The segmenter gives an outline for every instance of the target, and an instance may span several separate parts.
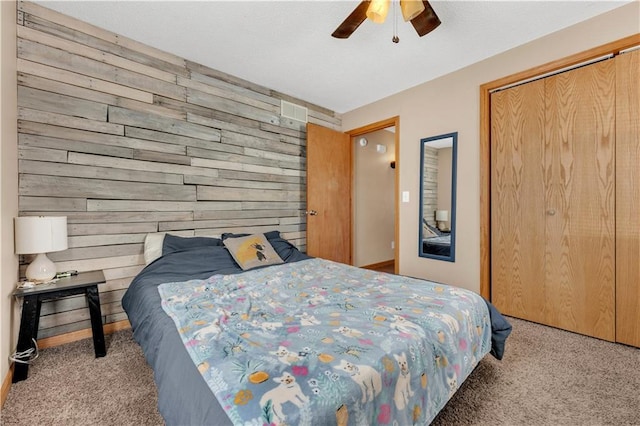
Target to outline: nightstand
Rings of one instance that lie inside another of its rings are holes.
[[[14,291],[12,295],[23,299],[22,313],[17,348],[18,353],[25,351],[33,347],[32,339],[37,339],[38,326],[42,302],[79,294],[85,294],[87,298],[91,321],[94,349],[96,358],[105,356],[106,352],[98,288],[98,284],[105,283],[105,278],[102,271],[83,272],[75,276],[60,278],[57,282],[46,284],[40,284],[31,288],[19,288]],[[16,362],[13,375],[13,383],[27,379],[29,364]]]

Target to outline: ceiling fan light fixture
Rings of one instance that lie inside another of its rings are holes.
[[[391,4],[391,0],[362,0],[358,5],[337,28],[331,35],[336,38],[345,39],[351,36],[353,33],[367,18],[376,23],[383,23],[389,11]],[[428,0],[393,0],[393,2],[399,4],[402,10],[404,19],[409,20],[420,38],[429,33],[439,26],[441,22]],[[397,19],[394,19],[394,36],[393,41],[397,43],[399,40],[397,36]],[[399,10],[394,3],[394,17],[397,17],[397,10]]]
[[[402,13],[404,21],[410,21],[413,19],[425,10],[425,7],[422,0],[400,0],[400,6]]]
[[[366,12],[366,17],[375,23],[383,23],[385,20],[389,10],[390,0],[372,0]]]

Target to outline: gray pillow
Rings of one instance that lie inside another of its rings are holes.
[[[166,234],[164,238],[162,252],[163,255],[174,252],[192,249],[192,248],[210,246],[222,246],[222,240],[218,238],[208,237],[181,237],[169,234]]]

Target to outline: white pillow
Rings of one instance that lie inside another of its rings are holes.
[[[150,233],[145,237],[144,248],[144,258],[147,265],[162,256],[162,252],[164,239],[166,233]]]
[[[433,231],[425,224],[423,222],[423,238],[429,238],[438,237],[438,235]]]

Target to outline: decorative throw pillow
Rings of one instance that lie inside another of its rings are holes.
[[[228,238],[224,239],[223,243],[227,248],[237,263],[243,270],[247,270],[261,266],[279,264],[284,263],[267,240],[264,234],[254,234],[249,236],[234,238]]]
[[[268,239],[266,240],[270,241],[270,242],[275,239],[281,239],[280,232],[276,230],[272,230],[274,231],[269,231],[262,234]],[[224,240],[228,238],[235,238],[248,236],[253,234],[245,233],[236,234],[232,233],[222,233],[221,235],[221,239]]]

